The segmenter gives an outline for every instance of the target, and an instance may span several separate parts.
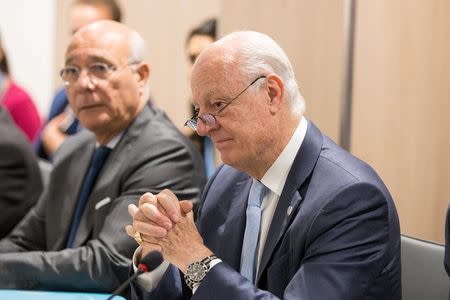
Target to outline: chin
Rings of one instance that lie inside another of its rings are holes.
[[[80,119],[80,122],[83,127],[93,132],[104,131],[111,127],[112,123],[110,120],[91,120],[93,119],[86,120]]]
[[[219,151],[221,155],[221,159],[223,163],[236,168],[239,164],[239,159],[235,156],[237,155],[233,155],[232,151]]]

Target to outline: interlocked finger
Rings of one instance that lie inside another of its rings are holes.
[[[139,208],[140,212],[149,220],[155,224],[164,228],[168,230],[172,227],[172,223],[170,219],[158,209],[158,207],[152,204],[148,203],[143,203]]]
[[[143,241],[143,240],[139,231],[136,230],[133,236],[133,237],[138,244],[141,245]]]

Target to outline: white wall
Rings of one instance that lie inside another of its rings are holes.
[[[29,92],[35,102],[42,117],[46,116],[54,91],[53,80],[54,76],[53,72],[54,68],[54,49],[56,0],[0,0],[0,31],[3,45],[6,49],[12,75],[15,81],[17,82]]]

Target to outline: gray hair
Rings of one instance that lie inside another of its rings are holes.
[[[142,36],[137,32],[135,31],[131,31],[130,36],[130,55],[129,62],[132,63],[136,63],[145,61],[147,56],[147,48],[146,43]],[[150,93],[150,81],[148,80],[146,84],[146,87],[144,91],[144,96],[149,99]]]
[[[294,115],[299,115],[304,113],[305,109],[305,102],[303,97],[300,92],[297,84],[292,66],[286,54],[281,48],[273,39],[266,35],[258,32],[250,31],[242,31],[240,32],[234,32],[224,37],[220,42],[233,41],[237,41],[239,46],[237,48],[236,56],[231,58],[235,64],[237,59],[238,67],[241,73],[249,77],[249,80],[253,80],[259,76],[269,73],[275,73],[283,79],[285,86],[285,99],[287,103]]]
[[[145,60],[146,58],[147,53],[147,49],[145,41],[139,33],[135,31],[131,31],[130,36],[130,45],[131,51],[130,58],[130,62],[140,62]]]

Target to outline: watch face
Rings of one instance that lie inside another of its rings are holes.
[[[207,266],[199,262],[198,262],[189,266],[187,273],[189,276],[190,280],[191,280],[194,282],[201,282],[204,277],[205,277],[207,269]]]

